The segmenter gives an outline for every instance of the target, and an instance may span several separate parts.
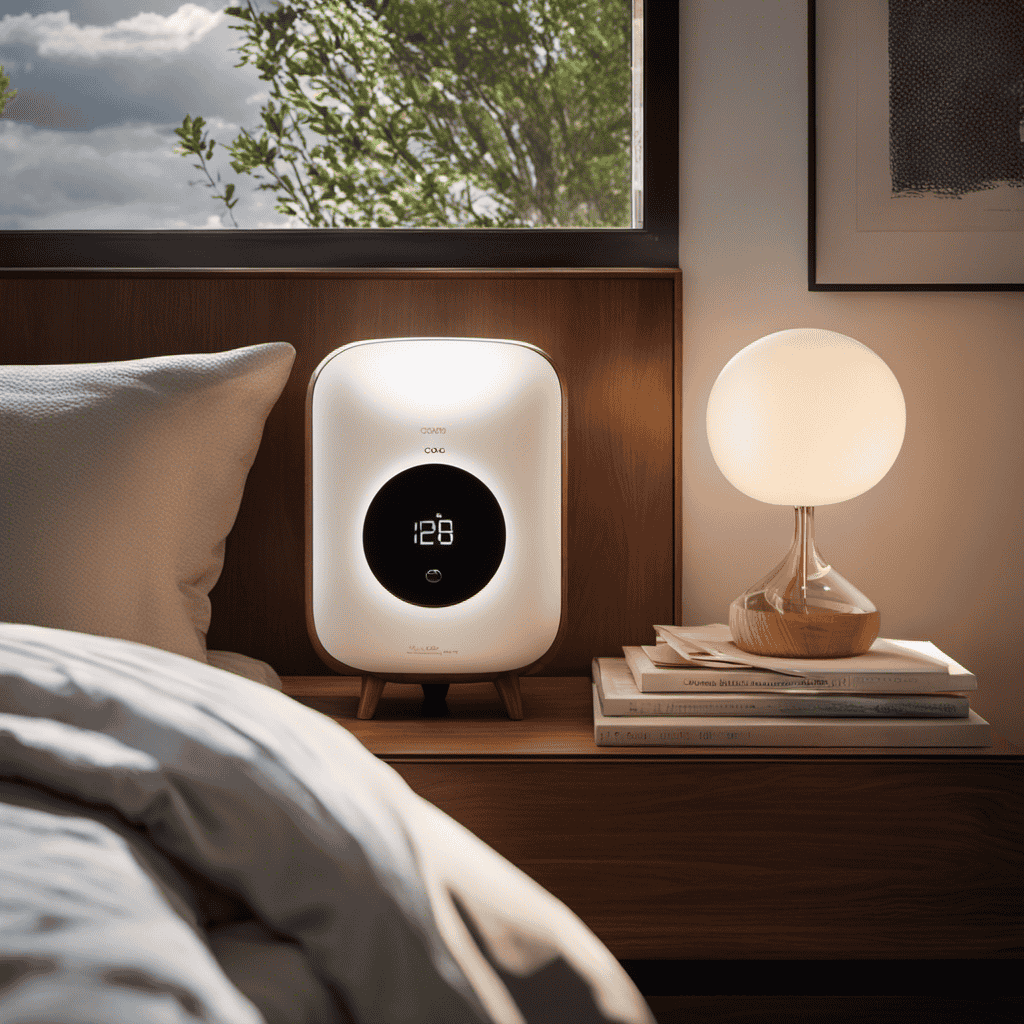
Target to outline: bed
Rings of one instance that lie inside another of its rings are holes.
[[[418,795],[339,724],[283,694],[275,667],[247,653],[208,649],[212,596],[267,419],[291,376],[296,349],[281,341],[225,350],[106,362],[0,366],[0,820],[0,1019],[7,1024],[140,1024],[196,1021],[283,1024],[348,1022],[654,1022],[646,1004],[615,958],[570,910],[468,831]]]

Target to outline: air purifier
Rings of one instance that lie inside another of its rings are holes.
[[[342,674],[363,676],[358,718],[372,718],[386,681],[422,684],[427,711],[441,711],[449,683],[492,680],[511,719],[523,718],[519,675],[535,671],[552,657],[561,634],[565,609],[566,412],[563,384],[550,357],[536,346],[503,338],[405,337],[359,341],[340,347],[323,359],[311,378],[307,399],[307,625],[313,645],[327,665]]]

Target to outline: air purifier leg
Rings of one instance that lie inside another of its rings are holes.
[[[373,675],[363,675],[362,678],[360,698],[356,718],[363,720],[373,719],[379,699],[385,686],[385,678]]]
[[[494,685],[510,720],[523,720],[523,715],[522,701],[519,676],[514,673],[505,673],[494,678]]]
[[[505,710],[510,720],[523,720],[522,700],[519,676],[515,673],[504,673],[493,678],[493,682]],[[385,678],[370,674],[363,674],[361,682],[361,692],[356,717],[361,720],[368,720],[374,717],[380,697],[385,685]],[[439,715],[447,712],[446,697],[449,684],[421,684],[424,695],[423,713],[427,715]]]

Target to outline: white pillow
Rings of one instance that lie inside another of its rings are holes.
[[[283,692],[283,682],[274,668],[265,662],[239,653],[215,650],[207,650],[207,661],[209,665],[235,674],[278,690]]]
[[[211,616],[209,593],[222,571],[226,537],[233,525],[268,414],[282,392],[296,354],[292,345],[272,342],[219,353],[179,355],[93,364],[0,366],[0,619],[131,640],[207,662],[206,636]]]

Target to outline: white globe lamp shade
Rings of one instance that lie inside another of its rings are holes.
[[[726,364],[711,390],[705,422],[712,455],[725,478],[744,494],[766,503],[799,506],[827,505],[853,498],[877,484],[894,463],[904,440],[906,413],[904,398],[896,377],[880,357],[855,339],[825,329],[803,328],[775,332],[745,347]]]

